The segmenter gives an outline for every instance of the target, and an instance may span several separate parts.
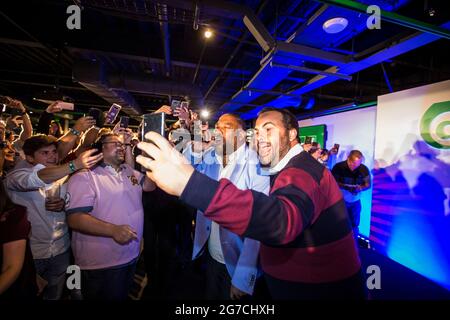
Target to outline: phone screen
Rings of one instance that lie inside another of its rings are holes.
[[[338,152],[340,145],[335,143],[333,148],[337,151],[335,152]]]
[[[189,103],[187,101],[183,101],[182,103],[181,101],[181,107],[184,108],[189,108]]]
[[[102,119],[102,112],[100,109],[94,108],[90,108],[89,111],[88,115],[92,117],[96,122],[96,126],[98,127],[102,127],[103,126]]]
[[[73,103],[65,102],[58,102],[58,104],[61,108],[63,110],[72,110],[73,112],[74,108],[74,104]]]
[[[128,128],[129,121],[129,117],[126,116],[122,116],[120,119],[120,125],[119,123],[120,128]]]
[[[122,107],[119,105],[114,103],[110,108],[106,116],[105,123],[107,124],[111,124],[114,122]]]
[[[303,143],[307,144],[311,144],[312,142],[312,137],[311,136],[307,136],[305,139],[305,142]]]
[[[179,109],[181,102],[182,101],[176,100],[172,100],[171,107],[173,113],[178,107]]]
[[[147,114],[143,115],[143,120],[141,125],[140,140],[144,142],[152,142],[145,138],[146,133],[151,131],[156,132],[165,137],[165,113],[161,112],[162,113],[157,113]],[[142,155],[148,157],[148,155],[144,151],[140,151]],[[145,172],[148,170],[141,166],[141,172]]]
[[[149,142],[145,139],[145,134],[150,131],[156,132],[163,136],[165,136],[165,113],[161,112],[162,113],[157,113],[147,114],[143,115],[143,123],[141,129],[141,141],[145,141]]]

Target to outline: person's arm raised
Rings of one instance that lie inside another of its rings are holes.
[[[103,154],[101,153],[97,155],[91,155],[97,151],[96,149],[92,149],[83,153],[74,160],[68,163],[52,167],[47,167],[40,170],[37,174],[40,179],[45,183],[48,184],[58,180],[78,170],[85,169],[89,169],[92,167],[103,158]]]

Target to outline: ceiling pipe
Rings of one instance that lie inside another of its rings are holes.
[[[350,75],[397,56],[433,42],[439,39],[438,36],[428,33],[417,32],[394,43],[359,61],[350,62],[345,65],[340,67],[340,71]],[[304,85],[288,92],[294,94],[304,94],[338,80],[334,77],[318,75],[307,81]],[[260,109],[264,108],[268,104],[282,108],[288,104],[282,101],[282,97],[278,97],[269,103],[260,105],[260,107],[254,109],[242,115],[243,120],[247,120],[256,117]],[[440,26],[443,28],[450,28],[450,21]],[[335,66],[325,70],[328,72],[333,72],[337,70]]]
[[[111,74],[107,76],[107,81],[110,89],[115,90],[120,89],[135,93],[146,94],[150,93],[152,94],[166,96],[179,97],[188,100],[192,108],[200,108],[204,106],[204,101],[202,93],[199,87],[190,83],[185,83],[169,79],[153,78],[149,78],[148,75],[132,74]]]
[[[168,19],[167,5],[157,3],[157,10],[159,22],[163,43],[164,52],[165,68],[165,73],[166,77],[170,77],[171,73],[171,68],[170,45],[170,39]]]
[[[195,3],[194,14],[193,29],[197,31],[199,27],[199,19],[200,9],[197,2]]]
[[[249,31],[246,30],[241,36],[238,41],[238,43],[227,61],[223,67],[221,71],[214,81],[208,89],[204,97],[205,101],[209,96],[217,84],[221,79],[225,71],[228,67],[242,46],[244,41],[249,36]],[[269,1],[265,0],[260,6],[252,19],[253,20],[259,21],[257,17],[262,11]],[[250,24],[247,16],[244,16],[244,23],[254,35],[256,31],[252,32],[253,28],[250,28]],[[257,37],[255,36],[257,42],[261,44]],[[263,26],[263,30],[267,31]],[[250,11],[248,8],[246,11]],[[264,50],[264,45],[263,48]]]
[[[293,70],[300,71],[305,73],[322,75],[331,76],[350,81],[352,80],[352,76],[351,76],[336,72],[330,72],[304,67],[292,65],[288,65],[276,63],[271,63],[271,66],[274,67],[284,68]]]
[[[297,98],[301,98],[303,96],[299,95],[291,94],[280,91],[270,90],[261,89],[248,87],[244,86],[241,90],[250,92],[249,93],[249,95],[252,91],[270,95],[283,96],[285,96]]]

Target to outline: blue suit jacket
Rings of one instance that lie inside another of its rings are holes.
[[[247,238],[243,238],[233,233],[226,229],[219,227],[221,245],[227,270],[232,280],[233,286],[249,294],[253,293],[255,282],[259,274],[258,261],[260,242],[255,240]],[[261,175],[259,163],[256,152],[250,149],[245,144],[245,150],[236,161],[237,162],[229,180],[237,187],[242,190],[251,189],[268,194],[270,186],[269,176]],[[198,171],[216,180],[219,180],[220,165],[213,149],[204,153],[201,159],[193,156],[189,151],[185,152],[185,156],[189,158]],[[211,231],[211,220],[205,218],[202,211],[198,210],[197,214],[193,253],[193,259],[198,258],[204,251]]]

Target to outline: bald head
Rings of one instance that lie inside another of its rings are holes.
[[[219,124],[219,122],[232,124],[237,130],[238,128],[244,130],[245,128],[245,123],[238,115],[231,113],[226,113],[221,116],[218,121]]]

